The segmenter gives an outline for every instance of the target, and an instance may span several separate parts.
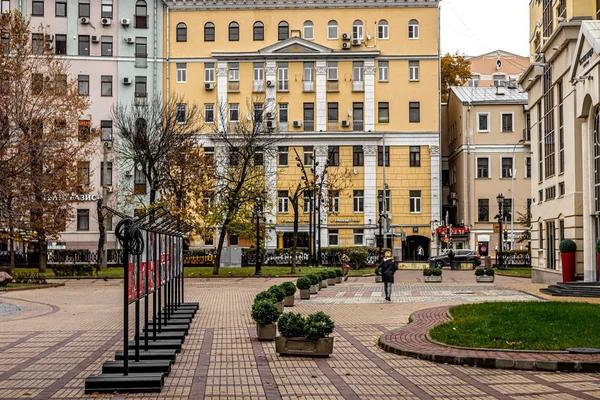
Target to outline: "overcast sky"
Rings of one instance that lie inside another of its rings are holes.
[[[448,52],[453,53],[457,51],[470,56],[475,56],[499,49],[524,56],[528,56],[529,18],[529,0],[505,0],[501,1],[493,0],[441,0],[441,49],[443,54]]]

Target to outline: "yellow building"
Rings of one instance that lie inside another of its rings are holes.
[[[225,0],[201,2],[166,1],[165,22],[165,89],[167,93],[178,93],[202,107],[206,121],[227,125],[251,113],[262,113],[267,127],[282,136],[276,160],[265,160],[266,169],[276,169],[277,173],[269,194],[274,206],[267,217],[271,226],[266,247],[287,247],[291,238],[293,214],[285,194],[300,181],[301,171],[296,165],[294,149],[308,162],[312,154],[322,168],[329,156],[331,171],[349,171],[349,182],[337,199],[334,192],[321,206],[321,246],[376,245],[379,215],[377,193],[383,190],[383,146],[386,145],[386,182],[389,188],[388,237],[394,236],[394,247],[403,246],[405,257],[412,258],[419,244],[429,250],[432,222],[440,220],[440,198],[438,0],[346,1],[321,0],[310,3],[268,0],[257,2]],[[300,212],[300,232],[308,233],[308,214]],[[202,139],[206,148],[214,147],[208,128]],[[225,120],[216,114],[227,109]]]

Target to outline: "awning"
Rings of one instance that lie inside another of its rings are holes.
[[[490,238],[490,235],[478,235],[478,241],[481,242],[489,242]]]

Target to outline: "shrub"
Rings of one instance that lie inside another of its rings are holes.
[[[54,264],[52,269],[56,277],[60,277],[83,276],[93,276],[93,264]]]
[[[363,267],[366,263],[368,256],[368,251],[364,249],[353,249],[348,252],[348,255],[350,260],[350,264],[353,269],[359,269]]]
[[[318,273],[321,281],[329,279],[328,278],[328,276],[326,272],[322,271]]]
[[[305,276],[309,279],[310,279],[312,285],[316,285],[317,284],[321,281],[319,273],[310,273]]]
[[[423,271],[423,275],[426,276],[441,276],[442,274],[442,269],[438,268],[425,268]]]
[[[254,302],[256,302],[267,299],[267,300],[271,300],[272,302],[276,302],[277,300],[270,291],[262,291],[255,296]]]
[[[281,313],[273,301],[269,299],[263,299],[255,302],[252,307],[252,311],[251,316],[257,323],[262,325],[275,323],[281,314]]]
[[[36,272],[32,271],[31,272],[27,271],[28,272],[16,272],[12,275],[14,283],[37,284],[47,284],[46,278],[42,275]]]
[[[336,272],[333,270],[327,270],[327,275],[329,279],[335,279],[337,276]]]
[[[281,302],[286,297],[285,293],[282,288],[281,288],[277,285],[273,285],[266,291],[268,292],[275,298],[277,302]]]
[[[286,297],[287,296],[293,296],[296,292],[296,287],[293,282],[289,281],[288,282],[284,282],[284,283],[280,285],[280,287],[283,291]]]
[[[296,285],[299,288],[297,289],[305,290],[309,290],[312,285],[312,281],[306,276],[305,276],[298,279]]]
[[[578,249],[575,242],[569,239],[565,239],[560,242],[560,247],[559,245],[560,251],[561,253],[574,252]]]
[[[423,276],[431,276],[432,274],[432,269],[428,268],[424,268],[426,269],[423,269]]]
[[[335,326],[333,322],[330,317],[322,312],[318,312],[313,314],[309,315],[306,321],[304,329],[304,336],[310,339],[315,340],[321,338],[325,338],[329,336],[333,331]]]
[[[485,270],[481,268],[477,268],[479,269],[475,269],[475,275],[478,276],[484,276],[485,274]]]
[[[336,275],[336,277],[341,277],[343,276],[343,272],[341,268],[337,268],[335,269],[334,270],[334,271]]]
[[[281,336],[286,337],[300,337],[304,336],[305,320],[300,313],[285,312],[281,315],[277,321],[278,329]]]
[[[495,274],[495,270],[491,268],[489,268],[485,270],[485,275],[488,276],[494,276]]]

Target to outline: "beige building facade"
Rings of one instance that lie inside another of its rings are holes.
[[[473,57],[468,58],[471,63],[471,68],[472,76],[464,86],[477,87],[499,86],[502,82],[517,81],[529,65],[529,59],[525,57],[501,50],[497,50],[488,53]]]

